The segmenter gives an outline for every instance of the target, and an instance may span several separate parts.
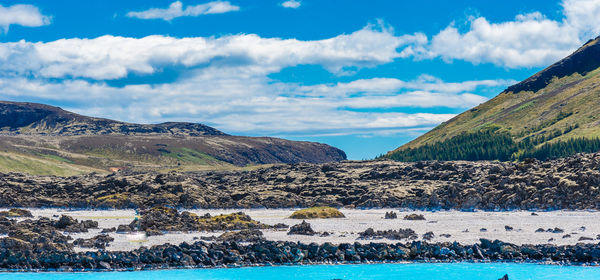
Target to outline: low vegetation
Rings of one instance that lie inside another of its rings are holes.
[[[600,59],[600,39],[589,42],[571,55],[519,83],[508,88],[490,100],[462,113],[421,136],[384,156],[388,158],[403,161],[434,160],[494,160],[507,161],[534,158],[541,160],[563,157],[583,152],[600,152],[600,105]]]
[[[411,148],[395,151],[382,157],[400,161],[441,160],[447,161],[450,160],[467,160],[471,161],[480,160],[498,160],[502,161],[523,160],[529,158],[534,158],[540,160],[552,159],[570,156],[579,153],[591,153],[600,151],[600,138],[573,138],[565,140],[558,140],[547,142],[563,134],[558,133],[530,138],[526,138],[519,142],[514,141],[511,135],[506,132],[498,132],[489,130],[475,133],[464,133],[445,141],[428,144],[415,148]]]
[[[407,215],[402,219],[407,220],[425,220],[425,219],[424,215],[420,214],[413,214],[415,213]]]
[[[187,211],[180,212],[173,208],[159,206],[141,211],[141,218],[133,221],[127,226],[120,226],[120,231],[144,231],[149,232],[153,235],[159,235],[163,232],[176,232],[181,231],[185,232],[194,231],[212,231],[231,230],[254,229],[262,229],[271,228],[271,226],[256,221],[242,212],[212,216],[208,214],[200,216]]]
[[[345,218],[344,214],[337,209],[332,207],[320,206],[322,207],[313,207],[296,211],[289,218],[296,219],[315,219],[338,218]]]
[[[0,211],[0,217],[18,218],[23,217],[33,217],[32,213],[30,211],[23,209],[14,208],[6,211]]]

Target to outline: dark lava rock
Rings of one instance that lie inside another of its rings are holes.
[[[384,218],[387,219],[397,219],[397,213],[393,211],[389,211],[391,212],[386,212]]]
[[[563,233],[564,231],[565,230],[556,227],[553,229],[548,229],[547,232],[556,233]]]
[[[371,228],[369,228],[363,232],[359,233],[359,239],[380,239],[385,238],[393,240],[398,240],[405,239],[414,240],[418,238],[417,234],[411,229],[388,230],[380,231],[376,231]]]
[[[154,208],[140,211],[141,219],[130,222],[129,229],[134,230],[152,231],[154,232],[161,231],[172,232],[207,231],[230,230],[253,229],[262,229],[271,228],[270,226],[253,220],[247,215],[242,212],[212,216],[208,214],[201,216],[195,214],[187,211],[180,212],[176,209],[165,207],[152,207]]]
[[[504,227],[506,231],[512,231],[514,228],[510,226],[506,225],[504,226],[506,227]]]
[[[146,229],[145,232],[146,236],[156,236],[163,235],[163,232],[159,230],[153,229]]]
[[[278,223],[272,226],[274,227],[272,228],[277,229],[288,229],[289,227],[289,225],[282,223]]]
[[[594,240],[594,239],[590,237],[586,237],[582,236],[577,240],[580,241]]]
[[[596,189],[600,182],[600,153],[575,155],[571,157],[532,163],[523,169],[519,163],[483,161],[473,162],[397,162],[385,160],[333,163],[335,171],[321,172],[322,165],[305,163],[273,166],[250,171],[220,171],[158,174],[151,172],[139,174],[127,173],[111,175],[94,174],[66,177],[34,176],[16,173],[0,174],[0,207],[62,207],[93,208],[103,207],[148,209],[168,205],[178,208],[282,208],[327,205],[335,207],[378,207],[424,209],[462,209],[466,204],[475,209],[487,210],[546,209],[561,210],[599,209],[600,193]],[[409,193],[393,191],[399,184],[405,186]]]
[[[102,235],[98,235],[93,237],[94,238],[86,239],[80,238],[73,241],[73,245],[84,248],[91,248],[104,249],[108,246],[110,242],[114,241],[114,238],[109,236],[110,235],[103,234]]]
[[[103,228],[101,231],[101,233],[107,233],[116,232],[116,228],[114,227],[110,228]]]
[[[311,228],[310,224],[303,220],[302,223],[295,225],[291,227],[288,233],[288,235],[313,235],[318,234]]]
[[[88,232],[88,229],[98,228],[98,222],[90,220],[81,221],[81,222],[69,216],[61,215],[58,221],[54,222],[54,227],[62,230],[66,232]]]
[[[75,252],[70,248],[40,247],[34,248],[32,243],[17,238],[5,237],[0,239],[0,270],[54,270],[59,269],[63,271],[76,270],[124,270],[190,267],[221,267],[265,265],[333,263],[407,262],[428,260],[443,262],[459,262],[476,261],[495,262],[499,261],[532,262],[545,262],[549,261],[566,265],[575,264],[592,264],[600,262],[600,244],[581,244],[567,246],[541,245],[517,245],[495,240],[481,239],[477,245],[462,245],[456,242],[430,243],[415,241],[394,244],[378,243],[361,244],[361,243],[324,244],[275,241],[263,240],[247,244],[234,241],[215,242],[207,243],[200,241],[190,244],[185,242],[178,245],[165,244],[122,252],[103,251],[99,252]]]
[[[538,233],[545,232],[547,231],[542,228],[538,228],[535,232]]]
[[[127,225],[119,225],[116,230],[116,233],[127,233],[132,232],[132,229]]]
[[[432,232],[430,231],[422,235],[423,240],[427,241],[431,241],[435,236],[436,235]]]
[[[408,215],[407,215],[402,219],[407,220],[425,220],[425,217],[421,214],[410,214]]]
[[[482,228],[481,227],[480,232],[487,232],[487,229],[486,228]]]
[[[440,237],[449,238],[451,237],[451,234],[440,234]]]
[[[509,280],[509,278],[507,274],[504,275],[504,276],[498,279],[499,280]]]
[[[230,232],[225,232],[215,239],[221,241],[227,241],[232,242],[230,241],[241,242],[256,242],[265,240],[261,231],[256,229],[247,229],[238,231]]]

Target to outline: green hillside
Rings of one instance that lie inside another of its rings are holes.
[[[436,159],[441,160],[471,160],[490,159],[507,160],[533,157],[541,159],[565,156],[579,152],[593,152],[598,151],[600,132],[600,39],[591,40],[571,55],[534,75],[526,80],[507,89],[494,98],[453,118],[407,144],[385,155],[384,157],[405,161]]]

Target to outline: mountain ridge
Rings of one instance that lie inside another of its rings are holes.
[[[464,112],[445,122],[428,132],[394,150],[383,156],[400,160],[439,159],[486,159],[492,160],[499,159],[496,152],[503,149],[495,145],[506,142],[493,138],[509,136],[515,146],[502,152],[504,157],[519,159],[529,155],[539,159],[564,155],[556,151],[560,145],[570,145],[569,152],[593,152],[600,133],[600,36],[589,41],[570,55],[542,70],[521,82],[511,86],[490,100]],[[452,141],[456,142],[461,136],[463,140],[471,139],[470,143],[486,143],[487,147],[463,145],[459,143],[448,145]],[[454,153],[452,157],[434,154]],[[490,136],[485,133],[490,130],[496,132]],[[418,156],[419,152],[430,156]],[[466,153],[474,156],[465,158]]]
[[[33,135],[37,134],[63,136],[86,135],[104,135],[108,134],[129,135],[167,134],[179,136],[222,135],[228,135],[218,130],[202,124],[185,122],[167,122],[156,124],[140,124],[123,122],[104,118],[98,118],[81,115],[64,110],[62,108],[38,103],[0,101],[0,134],[24,134]]]
[[[202,124],[181,122],[170,122],[158,124],[137,124],[80,115],[52,106],[34,103],[0,101],[0,172],[23,172],[41,175],[72,175],[84,173],[129,170],[136,172],[157,171],[181,171],[237,169],[270,164],[321,163],[345,160],[347,155],[340,149],[321,143],[302,141],[294,141],[270,137],[250,137],[229,135],[214,128]]]

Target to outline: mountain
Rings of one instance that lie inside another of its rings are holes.
[[[172,122],[157,124],[134,124],[107,119],[88,117],[69,112],[57,107],[34,103],[4,102],[0,100],[0,172],[22,172],[34,174],[69,175],[93,172],[102,172],[127,170],[136,171],[180,171],[252,168],[257,165],[287,163],[320,163],[345,160],[346,156],[344,152],[336,148],[320,143],[287,140],[268,137],[250,137],[229,135],[209,126],[194,123]]]
[[[565,156],[579,152],[594,152],[600,150],[600,72],[600,37],[589,41],[572,54],[523,81],[508,88],[492,99],[453,118],[414,140],[388,153],[384,157],[406,161],[435,159],[444,160],[455,160],[462,159],[471,160],[490,159],[509,160],[531,158],[545,159]]]
[[[163,135],[186,136],[217,135],[227,135],[218,130],[208,126],[200,124],[179,122],[170,122],[158,124],[136,124],[128,123],[107,119],[88,117],[69,112],[57,107],[41,104],[12,102],[0,101],[0,134],[9,135],[19,134],[22,135],[48,135],[63,136],[86,135]]]

